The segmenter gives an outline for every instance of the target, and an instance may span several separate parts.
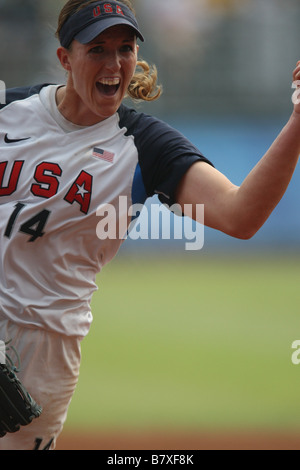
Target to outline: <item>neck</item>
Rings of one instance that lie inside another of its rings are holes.
[[[65,119],[74,124],[81,126],[91,126],[96,124],[102,121],[101,117],[96,116],[92,116],[91,114],[86,112],[86,108],[81,104],[80,100],[76,100],[76,96],[68,89],[68,86],[59,87],[56,93],[56,104],[59,111]]]

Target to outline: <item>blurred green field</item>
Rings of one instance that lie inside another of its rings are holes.
[[[82,363],[79,384],[71,404],[65,429],[88,428],[117,430],[156,429],[245,429],[300,430],[300,403],[299,399],[300,367],[292,364],[292,342],[300,337],[299,310],[300,291],[299,284],[300,265],[298,256],[292,257],[275,256],[216,257],[186,254],[186,257],[137,257],[121,256],[104,269],[99,278],[99,290],[93,298],[94,322],[89,335],[82,343]]]

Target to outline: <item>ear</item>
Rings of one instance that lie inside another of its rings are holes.
[[[71,67],[70,63],[69,58],[70,51],[63,47],[59,47],[57,50],[57,56],[63,68],[67,71],[71,71]]]

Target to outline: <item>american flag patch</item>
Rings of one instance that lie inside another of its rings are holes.
[[[115,154],[99,148],[94,148],[93,151],[93,156],[101,159],[110,163],[113,163],[114,161]]]

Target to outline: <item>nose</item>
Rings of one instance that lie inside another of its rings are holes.
[[[111,72],[115,73],[119,71],[121,67],[121,62],[120,57],[117,51],[116,52],[112,52],[107,55],[106,60],[106,69]]]

